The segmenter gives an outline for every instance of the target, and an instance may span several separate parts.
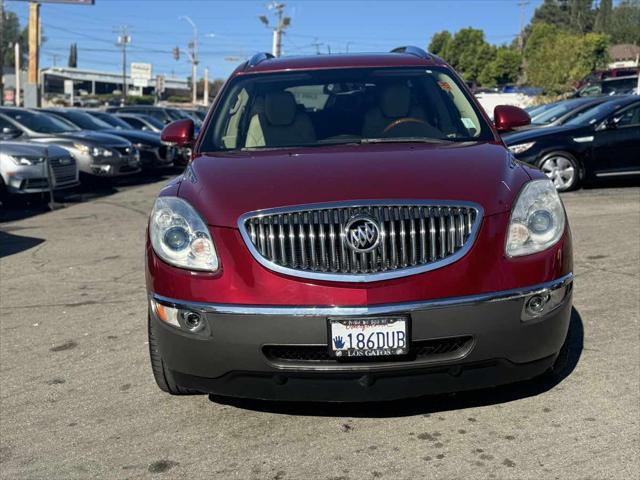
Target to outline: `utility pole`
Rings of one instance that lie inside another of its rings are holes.
[[[14,48],[15,70],[15,82],[16,86],[15,99],[15,106],[19,107],[21,103],[21,74],[20,67],[21,69],[20,60],[21,51],[19,42],[15,42]]]
[[[209,102],[209,83],[208,76],[209,78],[208,72],[208,68],[204,68],[204,87],[203,102],[205,106],[208,106]]]
[[[530,2],[529,0],[519,0],[517,4],[520,9],[520,27],[518,39],[518,49],[521,54],[523,52],[524,44],[524,32],[525,20],[526,8]]]
[[[126,105],[127,91],[126,64],[126,51],[127,45],[131,44],[131,37],[129,34],[129,28],[127,25],[123,25],[115,32],[118,33],[117,42],[117,46],[121,47],[122,55],[122,105]]]
[[[197,26],[189,16],[182,16],[178,18],[188,21],[191,25],[193,29],[193,37],[191,41],[188,46],[190,50],[190,57],[192,65],[192,103],[195,105],[197,102],[197,66],[198,62],[197,55],[197,39],[198,33]]]
[[[315,47],[316,51],[316,55],[320,55],[321,54],[320,50],[320,46],[321,46],[324,44],[320,42],[319,43],[318,38],[314,38],[314,42],[311,43],[311,46]]]
[[[285,29],[291,25],[291,18],[284,15],[284,10],[285,4],[274,1],[268,5],[268,9],[276,11],[276,23],[273,30],[272,54],[276,57],[280,57],[282,52],[282,35]],[[264,25],[269,28],[270,26],[268,16],[262,15],[258,17]]]
[[[40,3],[29,1],[28,32],[28,70],[27,83],[29,87],[28,99],[29,107],[40,106],[38,85],[39,81],[39,62],[40,26]],[[27,95],[25,95],[25,100],[27,99]]]

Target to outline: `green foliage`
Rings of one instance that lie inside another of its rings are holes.
[[[561,28],[566,28],[570,23],[570,12],[569,5],[567,0],[544,0],[543,4],[538,7],[534,12],[531,22],[531,26],[538,24],[545,24],[555,26]]]
[[[611,35],[613,44],[624,43],[628,43],[640,45],[640,0],[623,0],[612,10],[610,28],[604,32]]]
[[[448,31],[445,30],[434,34],[428,47],[428,51],[443,58],[447,56],[447,49],[452,39],[452,34]]]
[[[497,49],[495,58],[485,65],[480,74],[479,79],[480,83],[485,86],[495,86],[516,83],[519,77],[522,61],[522,57],[518,51],[512,48],[506,46],[502,46]]]
[[[0,26],[3,30],[3,40],[0,46],[0,58],[5,66],[13,67],[15,62],[14,47],[15,43],[19,42],[21,46],[21,65],[26,65],[28,58],[28,32],[27,28],[21,29],[18,17],[14,12],[5,11],[4,20]]]
[[[607,50],[610,40],[607,35],[596,33],[589,33],[585,35],[574,34],[551,25],[543,24],[538,24],[533,26],[530,36],[524,51],[524,57],[527,63],[527,79],[530,84],[544,88],[547,94],[557,94],[570,90],[575,82],[579,81],[595,69],[605,67],[608,59]]]
[[[612,0],[601,0],[596,14],[594,27],[594,31],[601,33],[609,33],[611,28],[612,6]]]

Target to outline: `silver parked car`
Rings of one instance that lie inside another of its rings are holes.
[[[19,108],[0,107],[0,139],[4,140],[21,139],[47,144],[54,144],[64,148],[75,158],[82,173],[92,175],[113,177],[137,173],[141,170],[139,152],[130,142],[122,137],[98,132],[82,130],[66,120],[47,114]]]
[[[7,194],[18,194],[37,193],[48,191],[50,179],[54,190],[69,188],[79,185],[79,172],[77,163],[67,150],[55,145],[46,145],[30,142],[10,142],[0,141],[0,196]]]

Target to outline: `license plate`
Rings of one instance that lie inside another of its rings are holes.
[[[341,319],[337,318],[329,319],[330,352],[337,357],[368,357],[405,355],[409,352],[408,318],[399,316],[397,317],[376,317]]]

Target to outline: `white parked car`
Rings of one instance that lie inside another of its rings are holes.
[[[54,190],[69,188],[79,184],[79,173],[77,163],[67,150],[57,146],[30,142],[22,142],[0,141],[0,194],[20,194],[45,192],[49,190],[49,180],[51,178]]]

